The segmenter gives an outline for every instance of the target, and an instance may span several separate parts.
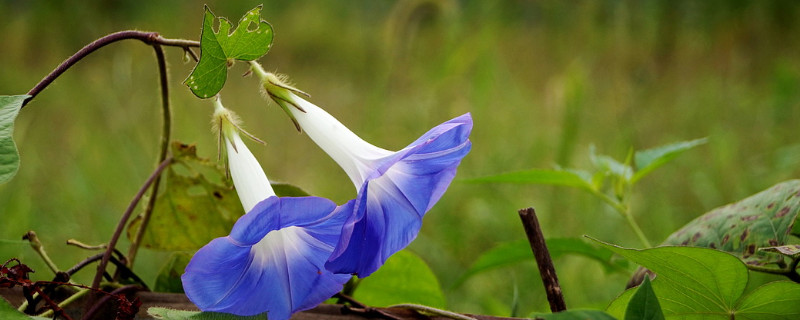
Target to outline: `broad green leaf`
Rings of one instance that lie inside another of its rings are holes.
[[[800,319],[800,284],[789,281],[774,281],[761,286],[751,292],[737,304],[737,314],[736,319],[749,319],[753,320],[772,319]]]
[[[161,188],[148,226],[140,245],[152,249],[170,251],[195,251],[215,238],[227,235],[235,222],[244,212],[235,190],[227,183],[218,183],[214,181],[225,181],[225,172],[213,162],[197,157],[195,147],[173,142],[174,161],[166,171],[163,177],[164,182]],[[128,238],[134,238],[141,221],[138,217],[128,227]]]
[[[712,249],[688,247],[660,247],[642,250],[628,249],[606,244],[607,248],[651,270],[657,274],[657,278],[653,283],[656,294],[660,299],[665,315],[700,313],[726,315],[732,310],[736,302],[742,294],[746,286],[748,278],[748,271],[744,264],[733,255]]]
[[[617,319],[603,311],[597,310],[588,310],[573,309],[565,311],[556,313],[549,313],[545,314],[537,313],[530,315],[529,317],[535,320],[607,320],[613,320]]]
[[[436,308],[445,308],[446,301],[438,280],[426,263],[418,256],[407,250],[403,250],[390,257],[380,269],[368,277],[361,280],[354,294],[354,298],[367,305],[377,307],[386,307],[392,305],[409,303],[430,306]]]
[[[628,249],[604,244],[611,250],[655,272],[658,276],[652,283],[653,290],[659,298],[665,319],[707,319],[711,320],[746,319],[795,319],[800,312],[800,284],[784,281],[774,282],[763,286],[743,297],[744,290],[749,280],[747,268],[741,260],[728,253],[707,248],[685,247],[660,247],[642,250]],[[606,311],[613,316],[622,318],[636,288],[627,291],[611,303]]]
[[[707,142],[707,138],[702,138],[694,140],[674,143],[650,149],[643,150],[635,152],[635,162],[636,170],[631,179],[631,183],[636,183],[637,181],[651,172],[655,169],[667,163],[686,151]]]
[[[579,174],[573,171],[556,169],[557,170],[541,169],[533,169],[529,170],[507,173],[491,176],[469,179],[465,180],[466,182],[487,183],[513,183],[536,184],[542,184],[563,186],[572,187],[588,190],[592,190],[591,182]]]
[[[231,314],[214,312],[210,312],[190,311],[156,307],[151,307],[146,312],[155,319],[172,320],[267,320],[267,313],[251,316],[239,316]]]
[[[454,287],[458,286],[471,277],[477,274],[493,269],[526,261],[535,261],[529,242],[524,239],[516,241],[503,243],[483,253],[454,285]],[[600,262],[607,272],[614,271],[626,271],[625,260],[612,260],[613,252],[604,248],[592,245],[581,239],[575,238],[552,238],[545,241],[552,258],[555,259],[566,254],[574,254],[586,257],[596,261]]]
[[[273,29],[269,23],[261,19],[260,13],[263,6],[259,6],[251,10],[242,17],[235,29],[231,32],[232,25],[225,17],[216,18],[207,6],[205,7],[205,11],[201,36],[201,55],[200,60],[190,75],[184,82],[192,91],[195,95],[201,98],[208,98],[217,94],[223,87],[227,77],[227,69],[233,60],[251,61],[259,58],[267,53],[271,46],[273,38]],[[219,21],[218,32],[214,32],[214,19]]]
[[[48,320],[52,318],[39,317],[37,316],[29,316],[19,311],[10,304],[4,299],[0,296],[0,319],[7,320]]]
[[[12,179],[17,173],[19,166],[19,156],[17,148],[13,138],[13,134],[14,122],[18,114],[25,99],[29,98],[29,95],[17,95],[13,96],[0,96],[0,184],[4,183]]]
[[[791,180],[776,185],[766,190],[738,202],[715,209],[695,219],[671,235],[665,240],[664,245],[683,245],[714,248],[733,253],[749,263],[764,264],[782,259],[779,254],[756,250],[760,248],[779,246],[786,244],[793,225],[800,211],[800,180]]]
[[[184,272],[185,269],[192,257],[191,253],[183,252],[173,252],[160,270],[155,280],[154,291],[159,292],[180,293],[184,292],[182,283],[180,277]]]
[[[638,288],[628,304],[625,315],[625,320],[664,320],[664,316],[657,297],[650,282],[649,277],[645,277],[643,282]]]

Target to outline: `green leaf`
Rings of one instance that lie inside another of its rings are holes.
[[[32,320],[30,319],[39,320],[49,320],[50,318],[41,317],[35,316],[29,316],[19,311],[10,304],[4,299],[0,296],[0,319],[7,320]]]
[[[280,183],[272,182],[271,185],[274,191],[278,196],[285,197],[300,197],[311,196],[306,191],[296,186],[286,183]]]
[[[426,263],[418,256],[407,250],[403,250],[390,257],[380,269],[368,277],[361,280],[354,294],[354,298],[367,305],[378,307],[386,307],[392,305],[409,303],[430,306],[436,308],[445,308],[446,301],[438,280]]]
[[[750,293],[736,305],[736,309],[738,310],[736,319],[750,319],[754,320],[769,319],[800,319],[800,285],[790,281],[776,281],[765,284],[759,287]]]
[[[800,180],[791,180],[776,185],[759,193],[738,202],[715,209],[695,219],[668,237],[663,244],[670,245],[683,245],[714,248],[735,254],[749,263],[762,265],[782,259],[779,254],[756,250],[760,248],[779,246],[786,244],[793,225],[800,211]]]
[[[267,313],[251,316],[240,316],[232,314],[213,312],[187,311],[156,307],[152,307],[147,310],[148,314],[156,319],[171,320],[267,320]]]
[[[173,252],[160,270],[155,280],[154,291],[159,292],[180,293],[184,292],[180,276],[183,274],[185,269],[192,257],[191,253],[183,252]]]
[[[480,255],[460,279],[454,285],[455,288],[474,275],[493,269],[526,261],[535,261],[535,260],[528,241],[524,239],[517,241],[502,243],[487,251]],[[588,243],[582,239],[574,238],[552,238],[545,241],[552,258],[555,259],[566,254],[574,254],[586,257],[601,263],[607,272],[614,271],[626,271],[625,260],[612,260],[613,252],[604,248],[595,246]]]
[[[749,280],[749,274],[743,262],[729,253],[706,248],[686,247],[662,247],[640,250],[622,248],[608,244],[603,244],[609,249],[655,272],[658,276],[652,283],[653,290],[659,298],[665,319],[717,319],[721,320],[736,319],[794,319],[800,312],[800,285],[785,281],[774,282],[766,285],[743,297],[744,290]],[[623,318],[626,307],[630,302],[636,289],[630,289],[613,301],[606,311],[613,316]]]
[[[4,183],[12,179],[16,174],[18,170],[20,161],[18,151],[15,143],[13,139],[13,134],[14,122],[18,114],[25,99],[29,98],[29,95],[16,95],[14,96],[0,96],[0,184]]]
[[[650,278],[645,276],[643,283],[641,284],[633,295],[627,307],[625,315],[625,320],[664,320],[664,315],[662,311],[658,300],[650,282]]]
[[[213,28],[215,17],[208,7],[205,7],[205,11],[201,36],[201,55],[200,60],[184,83],[191,89],[194,94],[200,98],[208,98],[217,94],[223,87],[227,77],[227,70],[230,61],[236,60],[249,61],[257,59],[266,54],[270,49],[273,38],[273,29],[269,23],[261,19],[260,14],[262,6],[260,5],[245,14],[240,20],[235,30],[231,32],[231,23],[224,17],[218,17],[219,25],[218,32],[214,32]]]
[[[529,317],[535,320],[607,320],[614,320],[617,319],[607,313],[599,310],[588,310],[573,309],[565,311],[556,313],[535,313],[530,315]]]
[[[588,190],[592,190],[592,186],[591,182],[578,173],[573,171],[557,169],[558,170],[540,169],[529,170],[507,173],[491,176],[469,179],[465,180],[466,182],[485,183],[512,183],[539,184],[554,185],[572,187]]]
[[[658,147],[635,152],[635,164],[637,169],[632,178],[631,179],[631,184],[635,183],[640,179],[659,167],[667,163],[686,151],[707,142],[707,138],[703,138],[694,140],[679,142]]]

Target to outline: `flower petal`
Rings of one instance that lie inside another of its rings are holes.
[[[336,273],[352,273],[365,278],[379,268],[391,255],[407,246],[418,234],[424,214],[438,201],[454,177],[461,160],[469,151],[471,147],[468,137],[472,127],[472,121],[469,113],[442,124],[432,129],[409,146],[389,157],[380,161],[360,189],[351,214],[342,229],[342,236],[325,267]]]
[[[202,310],[231,313],[239,315],[253,315],[267,312],[271,320],[288,319],[292,313],[313,307],[342,289],[342,285],[350,278],[346,275],[337,275],[325,270],[324,265],[336,242],[346,213],[351,212],[352,202],[338,208],[330,200],[314,197],[288,198],[271,197],[257,204],[254,209],[237,221],[230,236],[216,239],[198,251],[188,265],[182,278],[187,296]]]

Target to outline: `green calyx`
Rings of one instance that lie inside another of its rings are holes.
[[[282,108],[292,121],[298,131],[302,132],[301,127],[289,108],[294,108],[304,113],[306,112],[296,101],[296,95],[302,95],[309,97],[310,95],[290,85],[286,76],[282,75],[278,75],[264,71],[261,65],[251,60],[251,69],[256,76],[260,79],[265,93]]]

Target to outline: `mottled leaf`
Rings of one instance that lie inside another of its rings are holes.
[[[522,240],[504,243],[498,245],[480,255],[465,273],[453,286],[457,286],[476,274],[497,268],[525,261],[529,261],[534,262],[535,260],[528,241],[524,239]],[[598,247],[590,244],[582,239],[574,238],[552,238],[546,240],[546,244],[551,257],[555,259],[566,254],[574,254],[586,257],[601,263],[607,272],[616,271],[626,271],[626,260],[612,260],[613,252],[602,247]]]
[[[607,313],[603,311],[597,310],[589,310],[571,309],[566,311],[555,313],[535,313],[530,315],[529,317],[535,320],[613,320],[617,319]]]
[[[786,244],[792,229],[794,222],[800,211],[800,180],[791,180],[776,185],[766,190],[738,202],[715,209],[695,219],[682,228],[671,235],[665,240],[664,245],[682,245],[714,248],[735,254],[741,258],[747,263],[762,265],[782,259],[778,254],[758,250],[758,248],[780,246]]]
[[[627,307],[625,315],[625,320],[664,320],[664,315],[662,311],[657,297],[650,282],[649,277],[645,277],[644,280],[633,295]]]
[[[592,190],[591,177],[585,177],[575,171],[565,170],[531,169],[533,170],[528,170],[470,179],[466,179],[465,182],[486,183],[512,183],[539,184],[554,185],[572,187],[588,190]]]
[[[16,174],[18,170],[20,161],[18,151],[15,143],[13,139],[13,134],[14,122],[21,108],[22,104],[30,95],[17,95],[13,96],[0,96],[0,184],[4,183],[12,179]]]
[[[654,148],[638,151],[634,155],[636,170],[631,179],[631,183],[635,183],[640,179],[659,167],[667,163],[686,151],[707,142],[706,138],[699,139],[674,143]]]
[[[159,292],[180,293],[184,292],[180,277],[184,272],[185,269],[192,257],[192,254],[185,252],[173,252],[160,270],[155,280],[154,291]]]
[[[800,310],[800,285],[784,281],[770,283],[743,297],[744,290],[749,280],[747,268],[738,258],[728,253],[706,248],[684,247],[660,247],[642,250],[628,249],[606,244],[607,248],[655,272],[657,276],[652,283],[653,290],[659,299],[665,319],[706,319],[711,320],[746,319],[794,319]],[[627,291],[614,300],[606,310],[611,315],[622,319],[636,289]]]
[[[377,307],[384,307],[397,304],[411,303],[420,304],[437,308],[445,308],[446,301],[438,280],[426,263],[418,256],[407,250],[403,250],[391,256],[380,269],[368,277],[361,280],[354,294],[354,298],[367,305]]]
[[[163,176],[162,191],[157,198],[150,222],[140,245],[152,249],[170,251],[191,251],[196,250],[215,238],[227,235],[235,222],[244,212],[237,195],[229,182],[225,183],[225,172],[213,162],[197,157],[195,147],[178,143],[173,143],[174,160]],[[141,222],[138,217],[128,227],[128,237],[133,238]]]
[[[231,182],[226,176],[224,169],[216,163],[197,156],[195,146],[175,142],[172,146],[174,161],[164,173],[163,184],[141,244],[145,247],[157,250],[172,251],[195,251],[217,237],[227,236],[235,222],[244,212],[237,194]],[[283,182],[271,185],[278,196],[308,196],[306,192],[295,186]],[[139,227],[142,218],[138,217],[128,226],[128,238],[133,238]]]
[[[260,18],[261,6],[252,9],[241,18],[236,28],[231,32],[232,25],[225,17],[218,17],[219,25],[217,33],[213,28],[215,16],[206,5],[201,36],[201,55],[200,60],[190,75],[184,82],[192,91],[195,95],[201,98],[208,98],[217,94],[223,87],[227,77],[227,69],[233,60],[251,61],[259,58],[268,52],[272,44],[273,32],[271,25]]]
[[[190,311],[156,307],[151,307],[146,312],[155,319],[172,320],[263,320],[267,319],[267,313],[251,316],[239,316],[231,314],[214,312],[208,312]]]

